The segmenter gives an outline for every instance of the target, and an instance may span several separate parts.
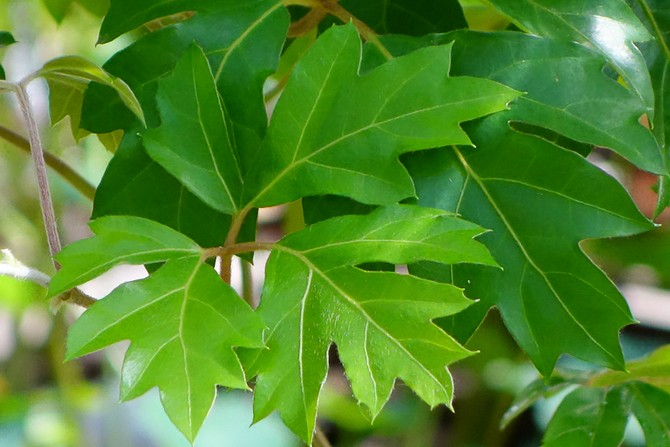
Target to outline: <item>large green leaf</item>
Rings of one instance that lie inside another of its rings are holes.
[[[221,213],[206,205],[177,180],[147,155],[135,130],[129,130],[125,135],[120,145],[108,166],[96,192],[92,218],[113,215],[132,215],[154,220],[170,227],[188,236],[202,246],[213,246],[222,245],[231,220],[230,216]],[[243,240],[252,240],[255,234],[254,221],[244,228]]]
[[[467,27],[462,8],[458,1],[452,0],[369,0],[365,1],[351,0],[344,0],[339,3],[379,34],[391,34],[421,35],[444,32],[455,29]]]
[[[441,40],[455,40],[451,74],[484,77],[497,81],[527,93],[516,101],[507,116],[510,121],[520,121],[547,129],[577,141],[610,148],[643,169],[657,173],[665,173],[665,167],[661,151],[652,133],[639,123],[639,118],[645,111],[645,107],[638,97],[605,75],[603,71],[604,60],[597,54],[577,45],[553,39],[543,39],[515,32],[481,33],[465,31],[447,34]]]
[[[200,247],[184,235],[168,227],[143,218],[126,216],[125,217],[111,216],[92,221],[90,226],[95,236],[65,247],[56,257],[62,267],[50,283],[49,292],[52,297],[96,277],[115,266],[123,263],[132,264],[143,264],[157,262],[179,257],[199,257],[201,253]]]
[[[644,58],[633,42],[650,40],[651,36],[624,0],[609,0],[605,2],[601,0],[490,0],[491,3],[520,27],[540,36],[552,37],[568,41],[574,41],[594,47],[604,54],[646,106],[646,113],[653,117],[654,96]]]
[[[512,90],[486,80],[468,78],[449,78],[450,45],[427,48],[393,60],[362,76],[358,72],[361,56],[360,38],[352,25],[332,28],[321,36],[308,53],[296,66],[290,80],[275,109],[268,133],[259,155],[264,161],[256,164],[248,177],[246,199],[252,206],[268,206],[291,201],[307,195],[331,194],[344,195],[365,203],[392,203],[413,195],[412,182],[397,158],[401,153],[450,144],[470,144],[459,123],[501,110],[519,94]]]
[[[214,401],[217,385],[247,389],[246,378],[233,347],[262,347],[263,323],[210,266],[202,263],[197,255],[170,260],[147,279],[124,284],[86,311],[71,328],[68,339],[68,357],[72,358],[86,354],[123,340],[130,340],[131,344],[126,354],[122,374],[121,400],[136,398],[155,386],[160,389],[162,403],[170,419],[192,443]],[[98,241],[102,249],[113,249],[106,241]]]
[[[193,193],[214,209],[229,214],[236,214],[241,196],[243,180],[232,142],[233,134],[228,128],[224,110],[206,57],[200,48],[194,45],[180,60],[171,75],[160,82],[156,99],[161,117],[161,126],[144,132],[142,138],[145,147],[149,155],[186,186]]]
[[[49,293],[55,295],[101,274],[120,263],[139,264],[166,261],[162,267],[145,279],[121,285],[105,298],[95,303],[71,328],[68,340],[68,358],[81,356],[123,340],[130,340],[131,344],[125,358],[122,376],[121,396],[122,400],[135,398],[155,386],[159,387],[164,408],[174,423],[190,441],[194,439],[214,400],[217,385],[247,389],[245,374],[233,347],[261,348],[264,325],[259,317],[240,299],[232,288],[223,282],[215,270],[204,262],[201,248],[185,236],[158,223],[137,217],[118,216],[98,219],[91,224],[96,236],[72,244],[62,250],[57,257],[62,266],[52,280]]]
[[[483,229],[441,211],[411,206],[396,205],[378,210],[366,216],[344,216],[313,225],[282,240],[271,255],[266,268],[266,282],[259,311],[269,328],[266,340],[269,349],[256,352],[245,362],[253,374],[258,374],[255,391],[255,420],[261,419],[278,408],[287,426],[309,443],[313,435],[318,397],[328,369],[327,356],[329,345],[335,343],[356,397],[376,416],[388,399],[396,377],[400,378],[431,406],[442,404],[451,405],[453,383],[446,365],[470,354],[430,321],[435,318],[457,312],[469,304],[461,290],[453,286],[395,273],[362,271],[356,264],[379,261],[400,264],[425,259],[446,263],[465,262],[494,263],[485,249],[472,239]]]
[[[543,438],[543,447],[589,447],[593,446],[604,447],[618,447],[622,443],[630,406],[630,398],[627,390],[620,388],[609,389],[605,388],[578,388],[564,398],[550,422]]]
[[[639,382],[634,382],[627,386],[633,398],[632,406],[633,412],[640,423],[644,431],[647,445],[651,447],[660,447],[667,446],[670,442],[670,394],[667,393],[653,386]]]
[[[612,283],[580,250],[579,243],[583,239],[629,235],[651,229],[653,225],[642,216],[620,184],[577,154],[560,148],[540,138],[513,132],[507,125],[505,116],[499,113],[470,128],[470,134],[477,149],[444,149],[413,155],[407,162],[414,179],[421,205],[457,212],[465,218],[493,230],[482,238],[504,271],[473,266],[454,266],[450,271],[426,266],[423,273],[437,279],[445,278],[467,287],[469,293],[481,300],[445,324],[461,340],[467,340],[481,322],[491,306],[497,305],[509,330],[544,376],[550,374],[558,357],[564,353],[595,363],[614,368],[623,368],[623,358],[618,341],[619,329],[633,322],[626,302]]]

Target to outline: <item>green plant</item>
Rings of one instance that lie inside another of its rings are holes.
[[[666,154],[668,49],[668,6],[660,1],[571,1],[489,0],[501,15],[481,14],[477,2],[312,0],[144,1],[113,0],[100,28],[100,44],[145,25],[146,32],[99,68],[78,57],[59,58],[17,83],[0,80],[0,89],[16,93],[25,116],[42,193],[44,220],[57,273],[50,281],[49,293],[57,302],[94,303],[75,287],[122,263],[147,265],[149,277],[122,285],[88,309],[69,331],[68,359],[129,339],[121,386],[122,399],[134,398],[157,386],[167,415],[192,442],[213,403],[217,386],[253,390],[256,421],[278,409],[286,425],[309,444],[326,442],[316,428],[317,402],[327,373],[329,346],[335,344],[355,397],[375,418],[386,402],[398,377],[431,406],[452,404],[453,384],[447,365],[473,354],[461,345],[473,335],[491,307],[497,307],[509,331],[545,379],[526,390],[503,420],[507,422],[542,396],[573,385],[546,432],[545,445],[620,445],[629,412],[639,419],[650,445],[670,445],[669,358],[666,349],[627,367],[619,342],[619,330],[635,321],[613,282],[579,249],[582,240],[632,235],[653,229],[620,183],[585,159],[594,147],[606,147],[639,168],[660,176],[657,215],[668,205]],[[39,138],[24,86],[39,76],[48,81],[52,123],[70,115],[74,136],[90,131],[106,138],[124,133],[95,195],[91,228],[96,235],[60,250]],[[275,242],[255,241],[257,209],[300,201],[308,225]],[[248,293],[241,299],[229,284],[233,256],[250,263],[255,251],[271,251],[259,308]],[[574,376],[552,373],[561,354],[625,373],[605,372]],[[474,24],[478,18],[496,18],[493,33],[468,29],[464,10]],[[409,274],[395,273],[394,266],[407,266]],[[5,32],[0,43],[10,44],[14,39]]]

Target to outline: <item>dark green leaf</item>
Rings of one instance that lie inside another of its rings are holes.
[[[228,128],[224,110],[205,54],[196,46],[192,46],[180,60],[171,75],[160,82],[156,99],[161,117],[161,126],[143,133],[142,140],[149,155],[180,181],[194,194],[214,209],[227,214],[235,214],[238,210],[243,184],[242,176],[231,138],[235,137]]]
[[[651,36],[624,0],[584,0],[577,2],[573,0],[491,0],[492,4],[505,14],[520,27],[540,36],[552,37],[566,41],[575,41],[597,49],[604,54],[646,106],[646,113],[653,117],[654,96],[644,58],[634,43],[649,40]]]
[[[70,10],[74,1],[75,0],[42,0],[47,10],[58,24],[59,22],[60,24]]]
[[[361,54],[360,38],[352,25],[332,28],[322,35],[294,70],[291,78],[274,111],[268,133],[259,155],[265,162],[256,164],[247,179],[246,201],[252,206],[268,206],[291,201],[307,195],[334,194],[347,196],[364,203],[392,203],[413,195],[412,182],[397,158],[401,153],[450,144],[469,144],[469,139],[459,126],[461,122],[501,110],[519,94],[496,83],[470,78],[448,78],[450,45],[427,48],[393,60],[362,76],[357,75]]]
[[[633,398],[632,407],[634,413],[644,431],[646,440],[646,445],[650,447],[663,447],[669,445],[670,441],[670,394],[667,393],[653,386],[639,382],[628,384],[626,388],[630,391]]]
[[[558,357],[564,353],[598,364],[621,369],[624,364],[618,338],[620,328],[633,322],[627,304],[614,285],[580,250],[579,243],[582,239],[621,236],[649,230],[653,227],[640,213],[620,184],[575,153],[567,151],[536,137],[515,133],[508,128],[503,113],[484,120],[469,131],[477,149],[446,149],[413,155],[407,162],[414,179],[421,205],[457,212],[465,218],[494,230],[481,238],[487,245],[504,271],[473,266],[454,266],[452,270],[432,272],[431,278],[452,280],[468,288],[468,293],[481,300],[446,324],[460,340],[467,340],[481,322],[491,306],[498,307],[507,326],[519,344],[529,355],[542,374],[549,376]]]
[[[2,48],[10,45],[16,43],[16,41],[11,33],[4,31],[0,31],[0,48]]]
[[[630,397],[627,389],[586,388],[580,387],[564,398],[550,422],[542,443],[543,447],[590,447],[594,446],[603,447],[618,447],[622,443],[630,406]]]
[[[255,390],[255,420],[261,419],[277,408],[287,425],[307,442],[311,442],[315,421],[317,400],[327,372],[327,354],[330,343],[335,343],[356,397],[376,416],[388,399],[396,377],[400,378],[430,405],[451,404],[453,383],[445,366],[470,354],[429,320],[459,311],[470,304],[458,288],[405,275],[383,272],[368,272],[355,268],[356,264],[379,261],[403,264],[423,258],[445,263],[464,262],[493,262],[482,246],[472,238],[483,230],[442,211],[400,205],[380,209],[366,216],[349,216],[336,218],[313,225],[282,240],[271,255],[266,270],[266,282],[259,310],[270,330],[266,339],[269,350],[259,351],[245,363],[258,377]]]
[[[515,397],[514,401],[502,417],[500,423],[501,430],[507,427],[507,425],[519,416],[539,400],[549,397],[558,392],[575,384],[570,381],[555,376],[548,379],[538,379],[532,382],[527,386]]]
[[[71,328],[68,340],[68,357],[72,358],[86,354],[123,340],[130,340],[131,344],[126,354],[122,375],[121,400],[128,400],[139,396],[156,386],[160,389],[162,403],[170,419],[192,443],[214,401],[217,385],[247,389],[246,378],[233,347],[262,347],[263,323],[237,295],[233,289],[222,281],[214,270],[195,255],[171,260],[147,279],[124,284],[89,309]],[[106,251],[115,249],[113,242],[98,237],[95,247]],[[141,232],[147,231],[137,219],[127,218],[128,227]],[[153,227],[148,234],[157,235]]]
[[[452,74],[485,77],[528,93],[516,101],[507,115],[509,120],[516,120],[546,128],[577,141],[610,148],[643,169],[657,173],[665,173],[665,167],[661,151],[651,132],[639,123],[640,116],[645,113],[645,108],[639,98],[602,73],[604,61],[599,55],[580,46],[551,39],[543,39],[514,32],[478,33],[464,31],[444,35],[444,40],[455,40],[453,53]]]
[[[392,34],[421,35],[444,32],[467,27],[462,8],[458,1],[452,0],[369,0],[365,1],[351,0],[342,0],[341,4],[356,17],[364,22],[379,34]]]
[[[65,247],[56,257],[62,267],[52,279],[49,288],[50,297],[57,295],[98,276],[113,267],[122,263],[133,264],[143,264],[168,260],[169,259],[187,256],[198,258],[201,253],[200,247],[194,242],[180,233],[168,227],[143,218],[126,216],[111,216],[101,218],[91,222],[90,226],[95,236]]]

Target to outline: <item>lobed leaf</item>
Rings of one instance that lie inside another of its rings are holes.
[[[333,194],[347,196],[365,203],[384,204],[393,203],[413,195],[412,182],[397,158],[402,153],[451,144],[469,144],[469,139],[460,127],[459,123],[504,109],[509,101],[518,96],[517,92],[486,80],[466,78],[448,78],[450,45],[427,48],[393,60],[362,76],[358,72],[361,56],[361,42],[353,25],[332,28],[322,35],[297,65],[275,109],[267,135],[258,154],[265,162],[256,164],[249,174],[245,201],[250,205],[259,207],[284,203],[309,195]]]
[[[130,340],[131,344],[126,354],[122,372],[121,399],[126,400],[140,396],[155,386],[159,388],[163,405],[172,422],[192,443],[215,399],[217,385],[247,390],[246,377],[233,347],[257,348],[263,346],[262,338],[263,324],[256,314],[240,299],[232,288],[221,280],[216,272],[196,255],[172,259],[146,279],[124,284],[86,311],[71,327],[68,339],[68,359],[90,353],[122,340]],[[137,218],[126,222],[138,231],[143,229]],[[108,250],[111,246],[107,240],[105,246]]]
[[[469,130],[477,149],[440,150],[414,156],[406,161],[416,185],[420,205],[453,211],[494,231],[481,237],[504,270],[457,265],[448,270],[438,268],[424,269],[422,275],[467,286],[469,293],[481,300],[465,311],[444,323],[460,341],[467,340],[481,322],[491,306],[497,305],[509,330],[543,375],[550,375],[558,357],[564,353],[608,367],[623,369],[623,357],[618,341],[619,329],[633,321],[626,302],[612,283],[578,248],[582,239],[630,235],[653,228],[652,224],[639,212],[626,192],[619,183],[575,153],[560,148],[537,137],[516,133],[507,127],[505,115],[488,118]]]
[[[479,244],[471,239],[482,230],[447,213],[418,207],[397,205],[378,210],[366,216],[346,216],[315,224],[282,240],[271,255],[266,268],[266,281],[259,311],[269,329],[266,339],[268,350],[258,351],[244,361],[251,373],[258,376],[255,390],[254,413],[257,421],[278,408],[287,425],[308,443],[312,440],[318,399],[328,368],[327,356],[329,345],[335,343],[356,397],[376,416],[388,399],[396,377],[400,378],[431,406],[442,404],[451,405],[453,386],[451,377],[445,366],[471,354],[431,322],[432,319],[457,312],[469,305],[461,290],[453,286],[389,272],[370,272],[361,270],[354,265],[364,262],[404,263],[424,258],[440,262],[480,262],[491,264],[492,260]],[[451,240],[453,250],[445,250],[441,243]]]

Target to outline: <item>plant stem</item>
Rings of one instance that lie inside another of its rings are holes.
[[[48,244],[54,267],[58,270],[59,266],[53,257],[61,250],[61,245],[58,233],[53,205],[49,188],[42,144],[40,139],[39,132],[24,84],[18,84],[16,91],[20,106],[28,131],[30,147],[38,182],[42,215],[47,237]]]
[[[317,425],[315,429],[315,436],[313,440],[313,447],[331,447],[331,445],[327,438],[323,432],[318,425]]]
[[[14,278],[19,280],[32,282],[46,288],[48,288],[50,277],[42,272],[24,265],[16,265],[8,263],[0,263],[0,276],[5,276]]]
[[[242,298],[252,307],[254,307],[253,278],[251,268],[251,264],[244,260],[240,258],[241,269],[242,273]]]
[[[43,153],[46,164],[56,172],[85,197],[91,201],[94,199],[96,188],[62,160],[53,154],[45,150]],[[16,147],[29,154],[31,151],[29,142],[20,135],[5,127],[0,126],[0,138],[1,138],[11,143]]]
[[[232,256],[237,253],[228,253],[225,249],[235,244],[243,223],[252,207],[248,206],[243,209],[237,215],[233,216],[230,228],[225,240],[223,248],[225,250],[218,256],[221,256],[221,268],[220,277],[229,285],[231,281]]]

